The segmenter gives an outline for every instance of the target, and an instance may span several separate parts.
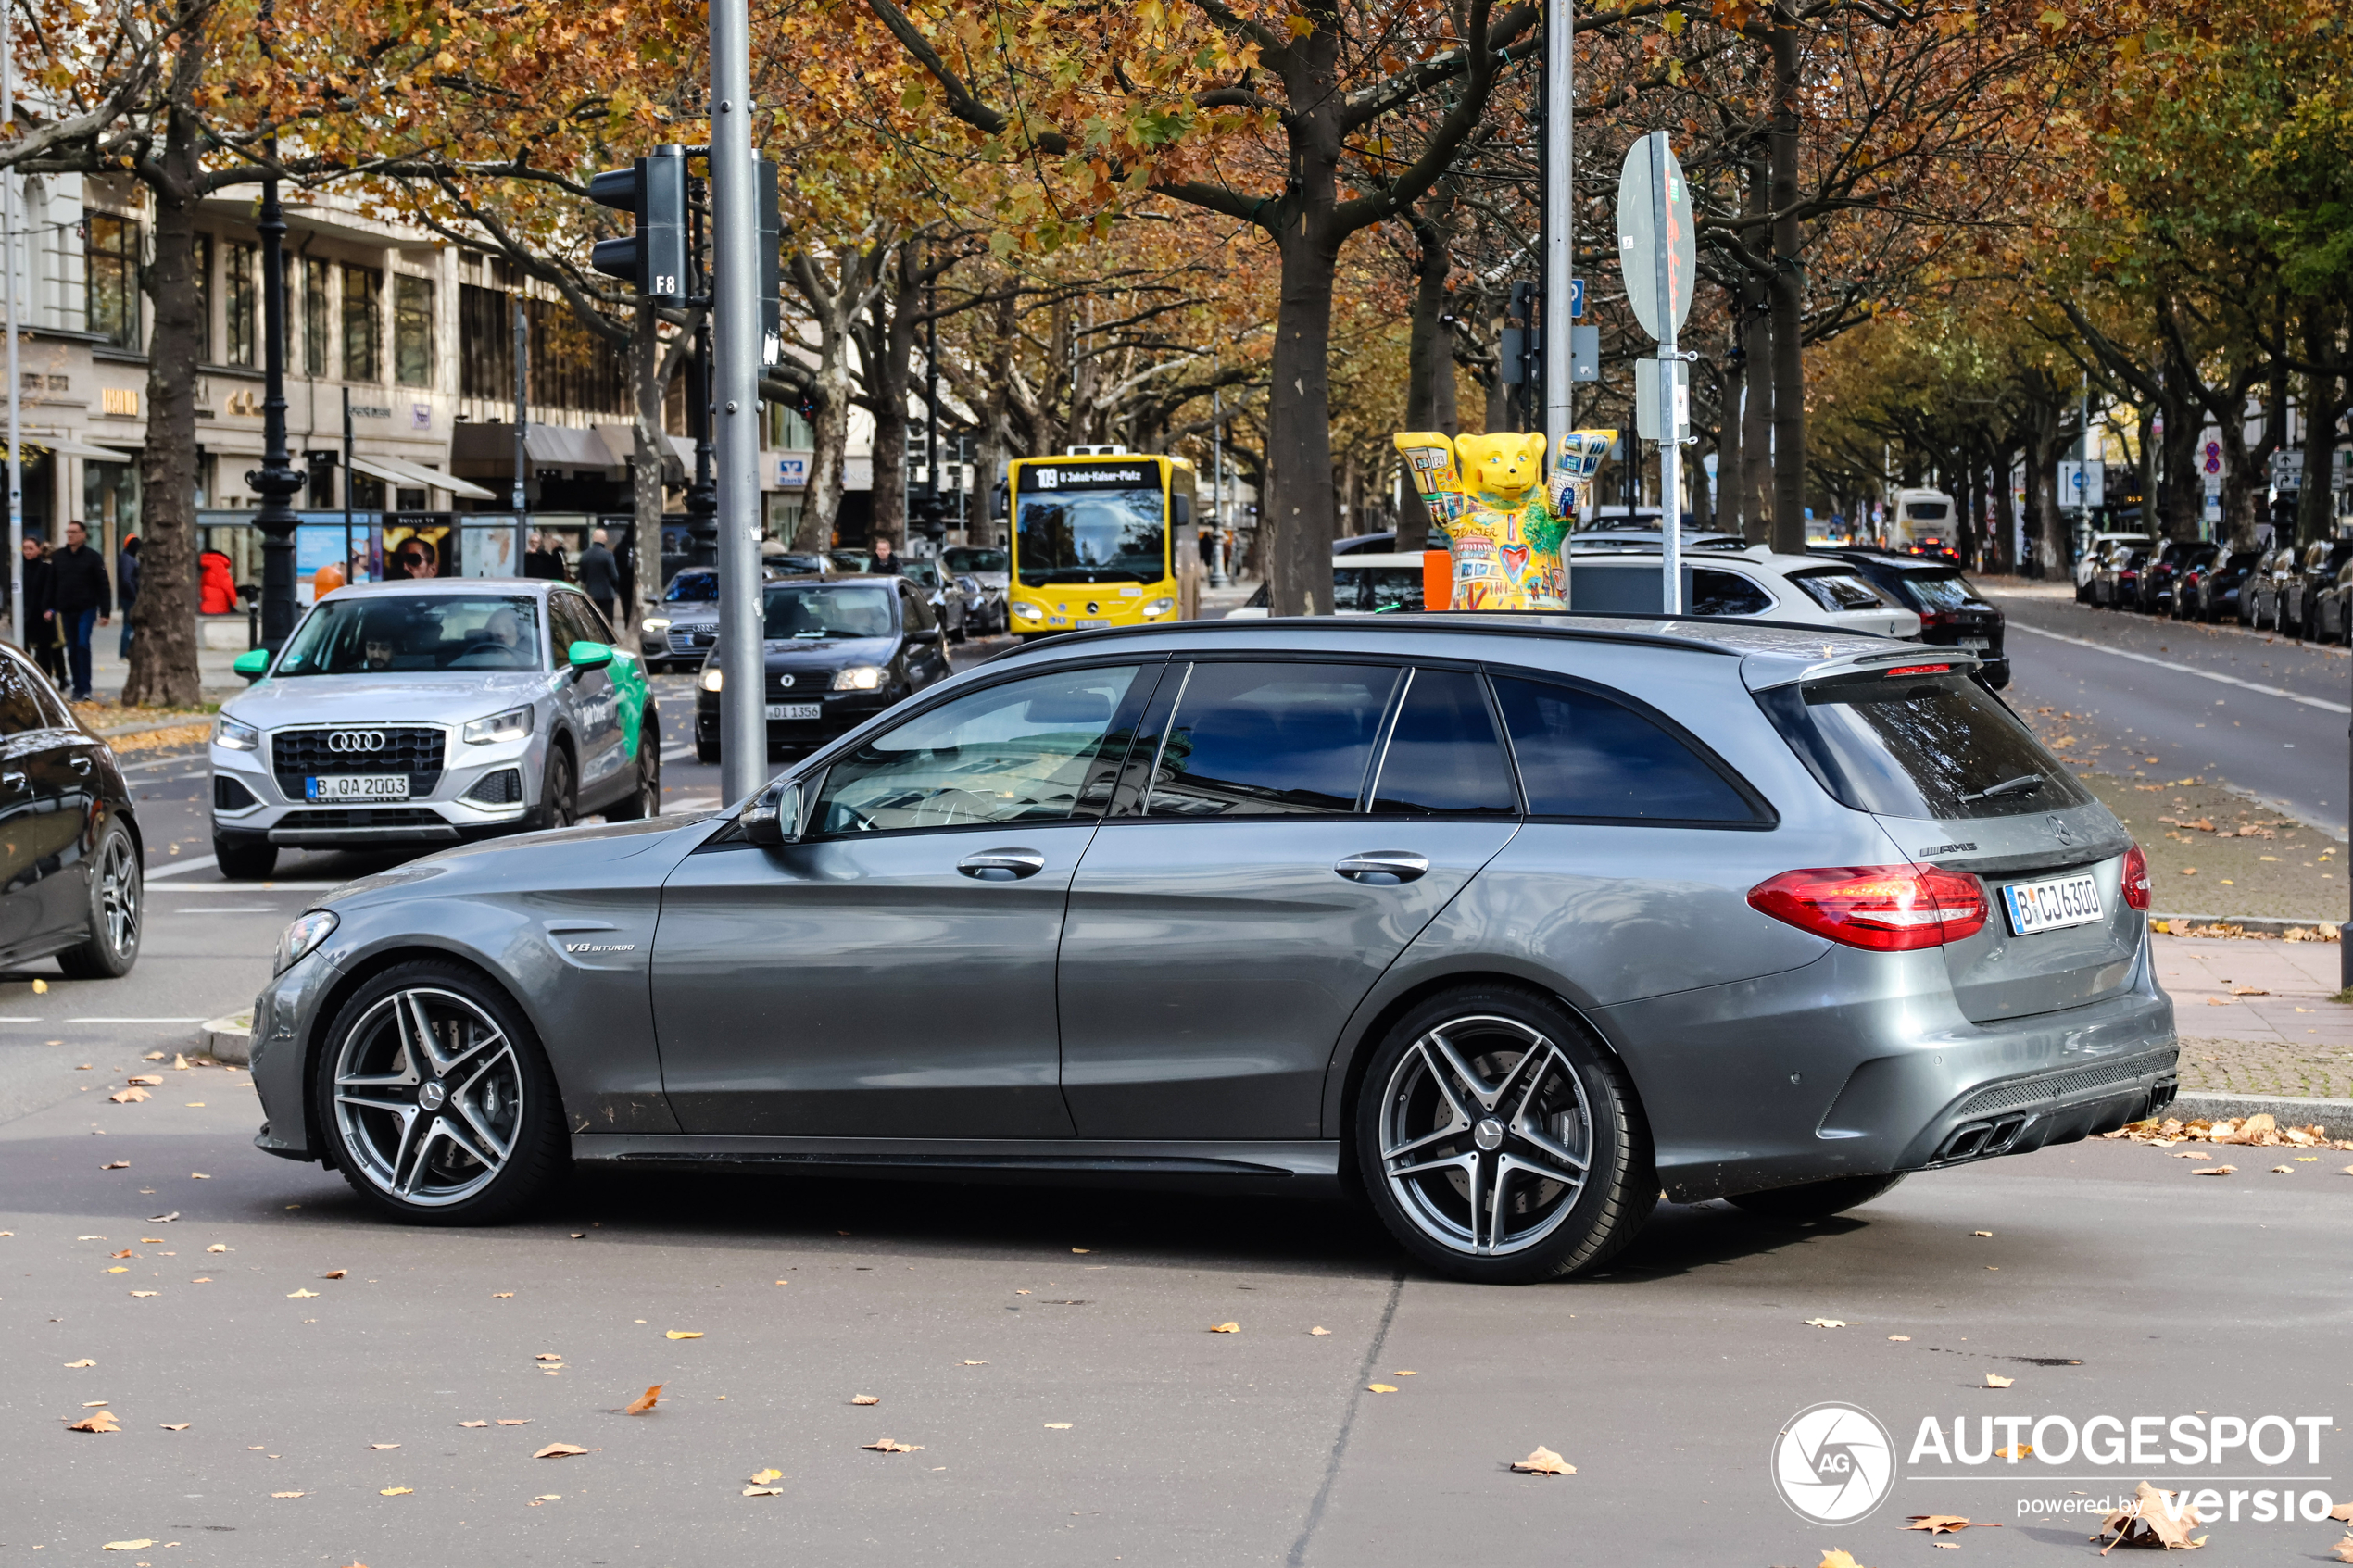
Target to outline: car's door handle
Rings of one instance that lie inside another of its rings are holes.
[[[1430,867],[1427,857],[1408,851],[1382,850],[1354,855],[1342,859],[1334,867],[1336,873],[1350,880],[1375,885],[1391,885],[1416,880],[1426,874]]]
[[[1023,848],[1001,848],[975,853],[959,861],[957,868],[961,873],[977,880],[1001,882],[1024,879],[1044,871],[1047,859],[1038,851]]]
[[[21,771],[10,771],[0,773],[0,785],[11,791],[23,790],[28,784],[28,775]]]
[[[86,775],[90,772],[93,765],[91,759],[85,756],[75,755],[69,759],[69,766],[78,773]]]

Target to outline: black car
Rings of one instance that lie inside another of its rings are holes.
[[[2240,598],[2253,569],[2263,558],[2260,550],[2226,550],[2218,546],[2184,569],[2175,592],[2173,608],[2176,618],[2208,622],[2238,619]]]
[[[1957,567],[1935,558],[1861,547],[1817,547],[1808,553],[1834,556],[1856,565],[1868,579],[1920,616],[1920,642],[1969,648],[1982,654],[1980,678],[1990,689],[1998,690],[2009,684],[2011,667],[2005,648],[2006,615],[1986,600]]]
[[[2217,548],[2213,544],[2194,540],[2168,541],[2145,564],[2137,582],[2134,608],[2152,615],[2171,615],[2182,574],[2195,562],[2210,558]]]
[[[885,709],[951,674],[939,620],[922,586],[902,576],[874,576],[772,583],[764,589],[765,708],[770,749],[796,752],[837,736]],[[698,680],[695,742],[698,759],[710,764],[721,759],[719,702],[723,684],[720,649],[714,647]]]
[[[111,748],[80,724],[46,677],[14,649],[0,646],[0,968],[11,968],[53,955],[69,979],[117,978],[130,972],[138,955],[143,920],[143,847],[129,791]]]

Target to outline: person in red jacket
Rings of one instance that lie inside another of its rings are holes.
[[[219,551],[204,551],[200,558],[200,608],[203,615],[231,614],[236,608],[236,592],[230,558]]]

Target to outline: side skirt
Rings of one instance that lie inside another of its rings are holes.
[[[571,1138],[574,1160],[676,1170],[762,1170],[857,1177],[1108,1185],[1137,1183],[1200,1190],[1265,1190],[1324,1198],[1340,1190],[1338,1140],[1265,1141],[1136,1142],[1116,1140],[900,1139],[578,1134]]]

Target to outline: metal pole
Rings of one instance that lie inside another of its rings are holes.
[[[276,178],[265,179],[257,228],[262,239],[265,343],[264,451],[260,469],[248,471],[245,482],[260,499],[255,520],[262,540],[261,640],[273,656],[281,650],[296,620],[295,531],[299,521],[288,502],[305,482],[292,468],[287,451],[284,365],[286,351],[286,310],[283,238],[286,228]],[[276,164],[274,137],[267,144],[266,157]]]
[[[1546,288],[1543,307],[1543,433],[1555,465],[1560,460],[1572,422],[1570,286],[1574,270],[1573,102],[1573,5],[1567,0],[1546,0],[1545,12],[1542,266]]]
[[[1213,451],[1214,457],[1213,508],[1214,551],[1210,587],[1222,588],[1231,584],[1227,571],[1225,482],[1223,459],[1222,386],[1213,386]]]
[[[711,398],[716,428],[717,566],[720,589],[722,796],[738,802],[755,794],[767,779],[764,659],[758,508],[758,384],[761,368],[759,225],[749,81],[749,43],[747,0],[712,0],[709,9],[711,42],[711,179],[713,243],[712,332],[715,383]]]
[[[1666,132],[1654,132],[1651,166],[1657,300],[1661,332],[1658,353],[1660,495],[1662,540],[1663,610],[1669,615],[1681,614],[1680,467],[1678,373],[1682,366],[1676,341],[1678,305],[1674,291],[1674,207],[1668,194],[1669,144]]]
[[[352,581],[352,558],[354,551],[352,488],[355,472],[352,464],[354,454],[354,429],[348,384],[342,388],[344,483],[343,489],[344,535],[344,553],[339,574],[347,586]]]
[[[28,628],[23,594],[20,389],[17,314],[18,279],[16,225],[17,175],[12,166],[0,178],[0,246],[5,246],[7,403],[7,486],[9,582],[15,642],[19,648],[28,646]],[[14,129],[14,98],[12,27],[0,24],[0,120],[12,135]]]
[[[529,354],[528,319],[520,277],[513,300],[514,417],[515,432],[513,477],[510,499],[515,516],[512,548],[512,568],[519,576],[525,572],[528,537],[526,477]]]

